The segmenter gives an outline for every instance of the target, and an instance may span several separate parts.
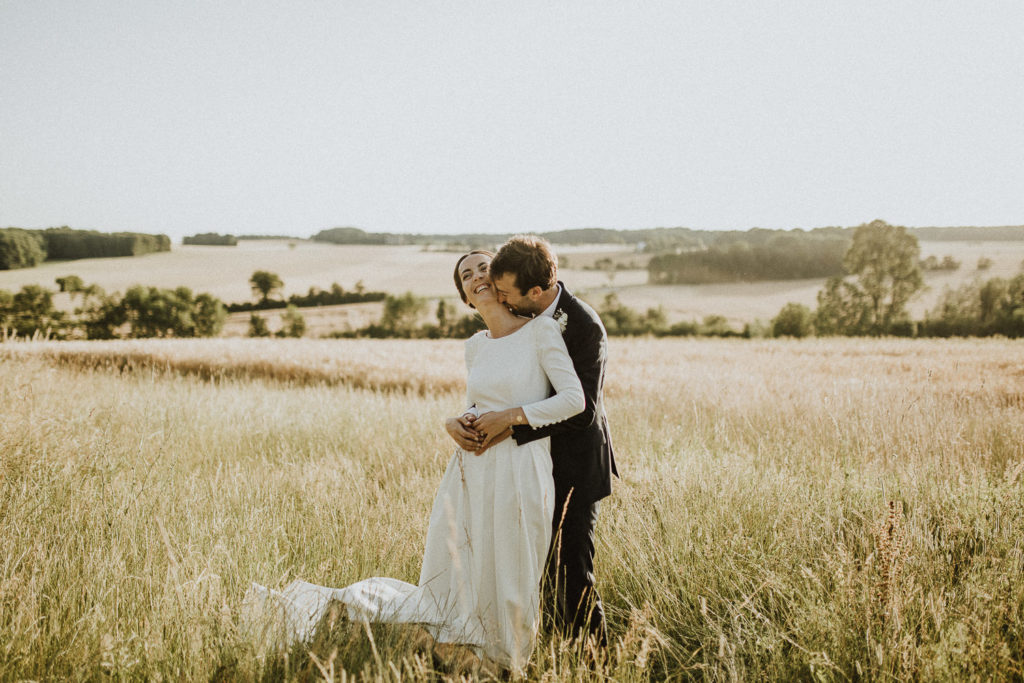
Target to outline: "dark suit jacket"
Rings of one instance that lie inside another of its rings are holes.
[[[536,429],[526,425],[513,427],[513,439],[520,445],[541,438],[550,437],[556,497],[562,501],[571,489],[576,502],[589,503],[611,494],[611,474],[617,475],[611,438],[603,405],[603,386],[607,353],[607,335],[599,316],[589,305],[573,296],[560,282],[562,290],[556,308],[556,319],[561,311],[567,318],[563,338],[585,394],[586,406],[582,412],[567,420]]]

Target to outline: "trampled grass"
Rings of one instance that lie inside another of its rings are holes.
[[[642,340],[612,340],[607,390],[609,415],[623,477],[602,507],[598,540],[598,580],[609,614],[612,643],[607,660],[588,671],[576,648],[545,636],[534,657],[529,677],[543,680],[784,679],[1020,679],[1024,670],[1024,346],[1008,341],[822,340],[818,341]],[[328,674],[368,680],[429,680],[434,675],[397,630],[372,629],[373,641],[356,631],[284,653],[259,646],[238,629],[240,601],[251,580],[279,587],[296,577],[335,586],[378,574],[415,581],[432,495],[452,449],[441,420],[461,409],[464,372],[459,342],[223,340],[62,344],[10,343],[0,349],[0,679],[316,679]]]

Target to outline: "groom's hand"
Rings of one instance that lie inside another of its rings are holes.
[[[476,419],[474,415],[468,413],[458,417],[453,417],[446,420],[445,427],[447,431],[460,448],[471,451],[476,451],[480,446],[483,441],[483,437],[473,428],[473,424]]]

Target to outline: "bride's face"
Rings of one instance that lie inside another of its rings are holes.
[[[475,308],[479,308],[479,302],[495,300],[494,288],[489,275],[490,256],[483,254],[471,254],[461,261],[458,268],[461,286],[467,302]]]

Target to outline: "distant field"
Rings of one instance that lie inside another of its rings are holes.
[[[670,321],[703,317],[709,315],[723,315],[736,325],[756,319],[769,320],[788,302],[802,303],[812,308],[816,307],[816,297],[825,282],[821,279],[775,281],[702,285],[646,285],[646,271],[621,271],[614,274],[611,283],[605,274],[592,271],[577,274],[571,270],[564,278],[567,283],[580,282],[582,287],[591,289],[590,302],[599,302],[608,291],[614,290],[624,304],[639,310],[661,305],[667,311]],[[1022,272],[1024,261],[1024,242],[920,242],[922,258],[934,254],[938,259],[948,254],[962,263],[961,268],[953,272],[936,271],[924,273],[927,290],[911,303],[911,312],[918,317],[934,307],[946,288],[959,286],[976,278],[1011,277]],[[980,271],[975,267],[982,256],[994,261],[989,269]],[[622,254],[618,257],[625,260],[630,254]]]
[[[455,297],[451,274],[457,253],[425,250],[418,246],[346,246],[303,241],[242,241],[237,247],[175,246],[172,252],[120,259],[100,259],[47,263],[32,269],[0,271],[0,289],[15,290],[30,282],[53,288],[56,277],[75,274],[110,291],[123,291],[134,283],[166,287],[188,286],[195,291],[211,292],[226,302],[249,301],[252,297],[247,281],[253,271],[262,269],[278,273],[285,283],[284,294],[305,293],[312,286],[328,288],[334,281],[351,290],[360,281],[367,289],[399,293],[411,291],[426,297]],[[614,291],[624,304],[640,310],[661,305],[671,321],[723,314],[736,324],[773,317],[786,302],[795,301],[814,307],[823,279],[706,285],[649,286],[645,269],[608,272],[586,269],[605,256],[621,263],[634,262],[641,267],[646,257],[630,251],[602,245],[590,247],[559,247],[559,253],[569,262],[560,275],[570,288],[598,306],[607,292]],[[1011,277],[1021,271],[1024,254],[1024,242],[921,242],[922,255],[952,256],[963,263],[957,272],[926,273],[927,290],[911,306],[918,317],[934,306],[946,286],[957,286],[976,277]],[[367,318],[375,319],[379,306],[359,309],[324,311],[306,316],[313,335],[365,324]],[[234,316],[225,333],[243,333],[248,317]],[[980,257],[992,258],[993,266],[987,271],[975,270]],[[66,298],[59,298],[58,305],[70,305]]]

